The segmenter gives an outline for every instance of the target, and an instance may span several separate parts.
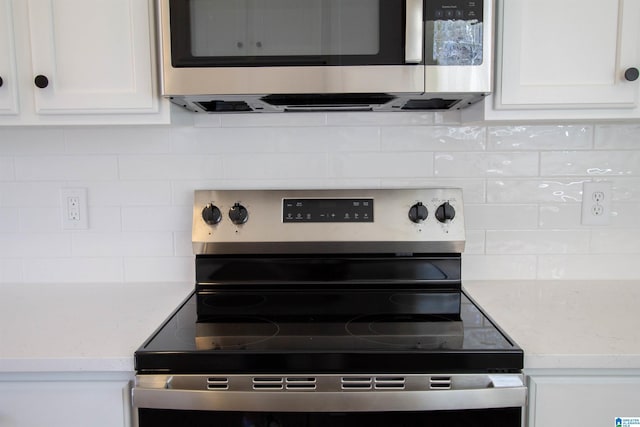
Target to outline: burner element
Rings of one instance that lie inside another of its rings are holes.
[[[195,338],[197,350],[218,350],[243,349],[269,339],[277,335],[280,329],[277,324],[266,319],[248,316],[226,316],[211,319],[207,322],[200,322],[196,323],[196,336]]]
[[[453,320],[439,316],[382,314],[357,316],[346,324],[346,331],[350,334],[361,339],[380,344],[397,347],[419,349],[429,349],[450,347],[452,345],[462,346],[464,336],[462,320]]]

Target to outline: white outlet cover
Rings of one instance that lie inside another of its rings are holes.
[[[84,230],[88,229],[87,188],[62,188],[60,191],[62,218],[62,226],[63,230]],[[71,198],[77,199],[77,205],[70,203]]]
[[[611,217],[612,186],[611,182],[603,181],[601,182],[583,182],[582,209],[582,216],[581,223],[584,225],[609,225]],[[597,194],[601,197],[594,197],[594,194]]]

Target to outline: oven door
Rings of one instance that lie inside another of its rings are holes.
[[[424,75],[423,0],[159,0],[163,74],[163,95],[305,93],[337,93],[424,92]]]
[[[218,425],[228,427],[286,427],[357,426],[362,425],[415,427],[429,425],[456,427],[512,427],[521,426],[527,391],[521,374],[474,375],[426,375],[342,376],[332,375],[310,376],[250,376],[242,375],[220,376],[183,375],[177,376],[138,376],[133,392],[134,424],[140,427],[188,425],[194,427]],[[333,389],[339,383],[339,391],[322,391]]]

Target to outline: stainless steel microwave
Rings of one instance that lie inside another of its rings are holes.
[[[162,93],[173,102],[193,111],[211,112],[356,111],[411,111],[459,109],[478,101],[491,92],[494,0],[157,0],[162,74]]]

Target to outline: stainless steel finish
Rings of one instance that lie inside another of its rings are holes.
[[[473,66],[447,66],[427,65],[425,68],[425,93],[452,92],[472,92],[488,94],[492,91],[493,75],[493,49],[495,33],[494,22],[495,0],[485,0],[483,6],[483,61],[481,65]]]
[[[392,95],[396,98],[388,103],[347,106],[346,111],[406,111],[402,108],[408,101],[442,99],[452,101],[442,108],[459,109],[482,100],[492,89],[493,36],[493,0],[484,0],[484,60],[481,66],[422,66],[424,38],[421,0],[407,0],[407,19],[405,56],[407,65],[256,67],[172,67],[171,52],[169,0],[158,0],[158,11],[162,94],[176,104],[193,111],[207,111],[198,103],[214,101],[244,101],[252,112],[319,111],[345,111],[341,108],[321,106],[296,107],[292,105],[275,106],[262,101],[262,97],[273,94],[364,94],[376,93]]]
[[[526,390],[522,374],[459,374],[447,376],[426,374],[412,375],[306,375],[215,375],[169,375],[137,376],[133,394],[133,408],[152,408],[194,410],[317,412],[400,411],[458,410],[515,407],[523,407],[526,403]],[[211,381],[226,383],[227,388],[223,390],[208,387]],[[298,383],[313,384],[313,387],[299,388],[293,386]],[[448,382],[449,387],[433,387],[434,383]],[[345,383],[360,384],[365,387],[344,387]],[[262,388],[255,388],[256,383],[271,386]],[[385,384],[395,385],[385,388]]]
[[[405,51],[405,62],[408,63],[418,64],[422,62],[423,58],[423,24],[422,20],[423,16],[423,0],[406,0],[406,28]]]
[[[464,248],[465,237],[462,189],[428,189],[414,189],[312,190],[264,190],[220,191],[196,190],[194,198],[192,239],[195,254],[261,253],[387,253],[400,252],[461,253]],[[286,223],[282,221],[283,202],[284,198],[346,198],[370,198],[374,200],[374,222],[362,223]],[[225,213],[238,201],[249,210],[249,219],[244,225],[233,224]],[[206,223],[202,217],[202,209],[212,202],[223,212],[223,221],[213,226]],[[457,210],[454,220],[444,223],[437,221],[434,214],[438,206],[447,201]],[[421,201],[429,211],[428,219],[418,224],[411,222],[408,217],[410,206]]]

